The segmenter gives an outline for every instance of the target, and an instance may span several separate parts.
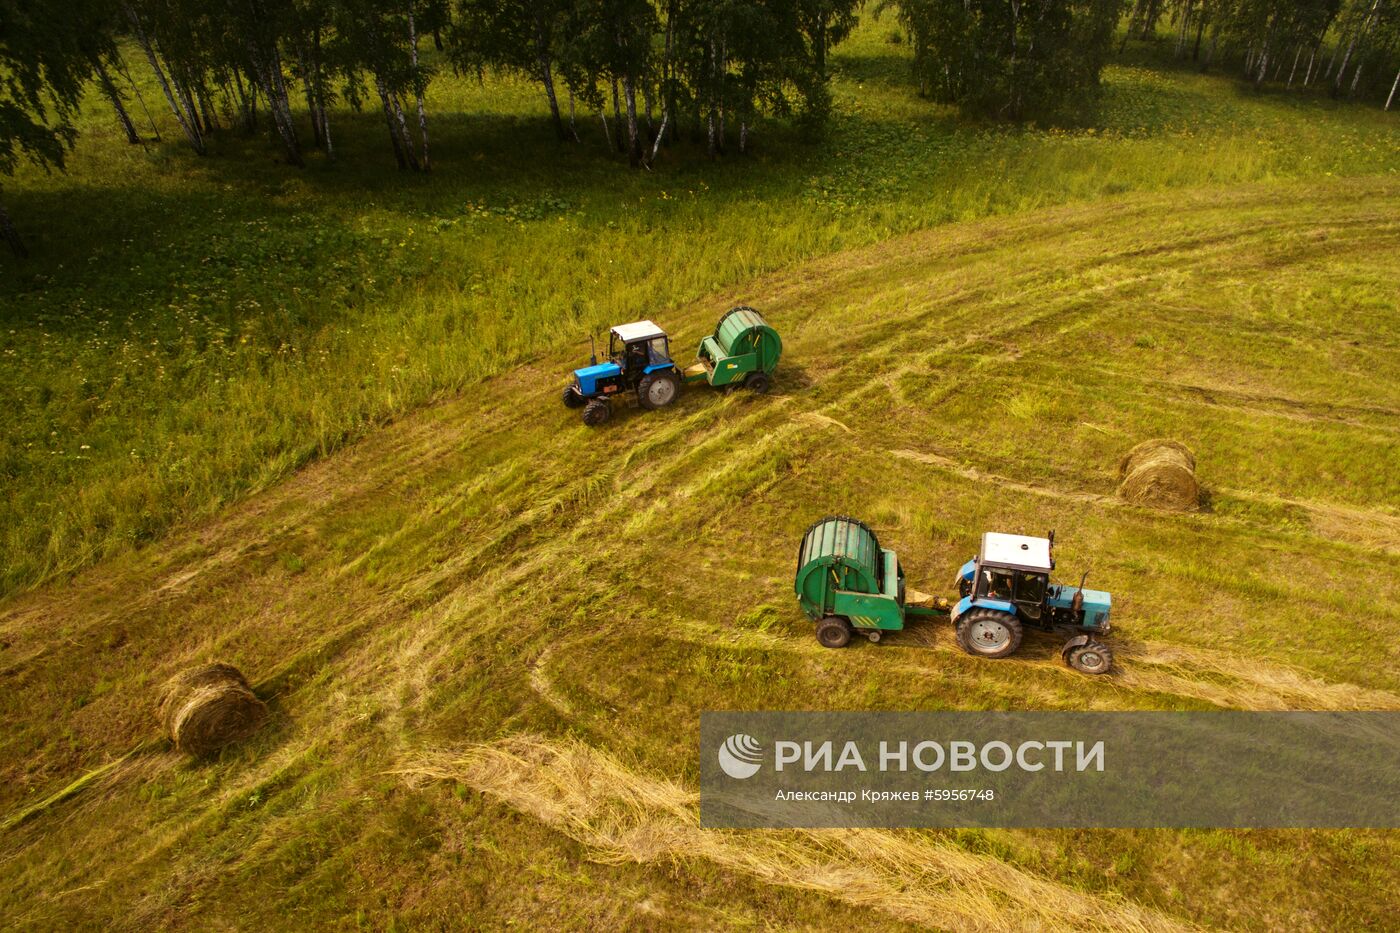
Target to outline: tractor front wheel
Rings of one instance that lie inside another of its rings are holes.
[[[816,638],[825,648],[840,648],[845,646],[849,643],[851,636],[851,629],[847,620],[839,616],[826,616],[816,624]]]
[[[648,410],[660,409],[670,404],[678,397],[680,390],[680,383],[675,374],[668,371],[659,371],[643,377],[638,386],[638,395],[641,406]]]
[[[771,381],[769,375],[763,372],[753,372],[748,375],[744,382],[745,387],[754,392],[760,394],[766,394],[769,390],[771,386]]]
[[[583,411],[582,417],[585,424],[589,426],[597,426],[608,420],[611,414],[611,407],[606,399],[599,398],[588,401]]]
[[[567,408],[574,409],[580,408],[586,405],[587,401],[580,393],[576,387],[571,385],[564,390],[562,398],[564,404]]]
[[[1072,668],[1082,673],[1093,675],[1106,674],[1113,666],[1113,653],[1108,646],[1096,641],[1091,640],[1084,644],[1076,646],[1065,653],[1066,663]]]
[[[982,657],[994,659],[1006,657],[1015,652],[1022,641],[1022,626],[1016,616],[1010,613],[984,608],[975,608],[959,618],[956,627],[959,642],[968,653]]]

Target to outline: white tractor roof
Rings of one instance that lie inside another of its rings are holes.
[[[665,336],[665,332],[657,325],[649,319],[637,322],[621,325],[612,328],[612,332],[623,342],[628,343],[639,340],[643,340],[661,336]]]
[[[1050,542],[1045,538],[989,532],[983,535],[980,563],[984,562],[994,565],[1002,565],[1020,569],[1048,571],[1052,569]]]

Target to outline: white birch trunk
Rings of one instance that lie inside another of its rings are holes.
[[[389,95],[397,127],[409,166],[416,172],[421,168],[411,134],[407,127],[407,121],[398,95],[395,91]]]
[[[654,140],[651,154],[645,165],[650,170],[651,164],[655,162],[665,134],[669,117],[669,110],[663,108],[663,117],[658,131]]]
[[[1364,20],[1360,29],[1353,32],[1335,79],[1335,90],[1340,91],[1346,69],[1358,39],[1364,39],[1367,35],[1379,4],[1379,0],[1373,0],[1372,5]]]
[[[134,34],[155,74],[172,112],[197,154],[204,156],[207,151],[203,138],[197,127],[191,125],[181,110],[164,71],[136,12],[129,6],[125,6],[126,11],[133,28]]]
[[[397,164],[400,170],[406,170],[409,166],[395,122],[393,108],[390,102],[389,95],[380,77],[376,73],[374,77],[376,90],[381,100],[386,122]]]
[[[412,2],[407,6],[407,20],[412,67],[414,72],[414,87],[421,142],[420,169],[425,172],[430,172],[429,143],[429,134],[424,99],[424,85],[419,72],[419,59],[418,40]]]
[[[132,78],[120,54],[116,53],[112,61],[114,65],[131,87],[153,133],[153,138],[157,141],[161,141],[161,136],[142,94],[139,87]]]
[[[1187,0],[1182,14],[1175,54],[1176,58],[1182,58],[1184,55],[1189,23],[1191,19],[1193,5],[1192,0]]]
[[[125,108],[120,95],[105,67],[98,58],[94,58],[95,70],[104,93],[112,104],[121,126],[126,135],[129,144],[140,144],[141,140],[129,115]]]

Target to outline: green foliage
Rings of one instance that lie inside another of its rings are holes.
[[[1123,9],[1119,0],[894,0],[887,4],[896,7],[914,48],[914,69],[921,91],[938,100],[954,103],[976,112],[1015,119],[1053,117],[1068,104],[1095,90],[1109,51],[1112,34]]]
[[[77,134],[71,118],[96,57],[107,50],[107,38],[96,28],[102,20],[95,5],[87,0],[58,4],[35,0],[0,0],[0,174],[11,175],[22,158],[43,166],[63,167],[65,153]]]

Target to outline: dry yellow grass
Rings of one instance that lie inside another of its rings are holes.
[[[609,755],[578,742],[519,735],[452,753],[430,754],[406,764],[397,772],[411,779],[454,780],[527,813],[586,845],[594,859],[638,863],[703,859],[772,884],[815,891],[925,927],[974,931],[1049,931],[1062,930],[1181,931],[1193,928],[1130,903],[1109,901],[1030,875],[1004,863],[937,840],[880,830],[798,830],[747,832],[700,829],[696,794],[671,781],[632,772]]]

